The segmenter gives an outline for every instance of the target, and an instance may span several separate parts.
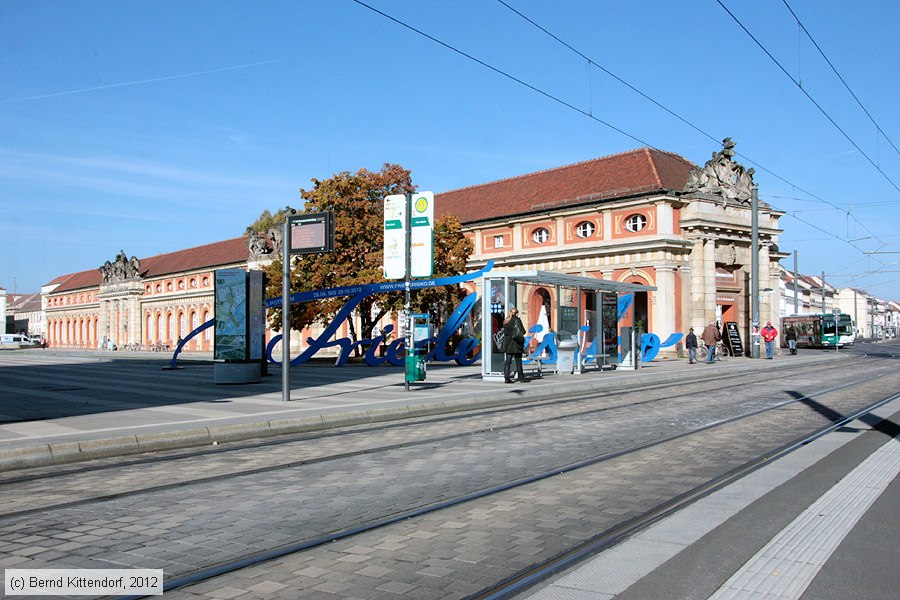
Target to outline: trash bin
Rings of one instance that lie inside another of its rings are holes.
[[[409,383],[417,381],[424,381],[426,378],[426,364],[424,358],[424,352],[420,349],[415,349],[405,358],[405,380]]]
[[[558,350],[557,365],[557,372],[561,374],[570,374],[574,372],[575,364],[575,355],[578,345],[576,341],[572,340],[559,341],[557,352]]]

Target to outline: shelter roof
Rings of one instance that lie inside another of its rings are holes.
[[[579,276],[547,271],[526,270],[528,271],[510,271],[490,272],[484,275],[484,279],[500,279],[504,278],[536,284],[543,285],[585,289],[588,290],[618,292],[653,291],[657,289],[655,286],[611,281],[592,277]]]
[[[451,214],[457,216],[462,223],[469,223],[514,215],[545,211],[549,209],[660,191],[683,190],[689,173],[696,165],[679,155],[645,147],[639,149],[569,165],[437,194],[435,202],[436,218]]]
[[[240,237],[173,252],[140,259],[140,266],[142,274],[145,279],[176,273],[247,261],[249,251],[246,237]],[[56,293],[100,286],[101,276],[99,268],[60,276],[51,281],[48,285],[59,284],[51,293]]]

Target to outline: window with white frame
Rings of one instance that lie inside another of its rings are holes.
[[[592,236],[596,230],[595,224],[589,221],[583,221],[578,224],[575,229],[576,235],[580,238],[588,238]]]
[[[625,227],[627,231],[633,232],[637,232],[642,230],[646,226],[647,222],[646,216],[639,214],[635,214],[628,217],[625,222]]]
[[[534,229],[532,233],[532,240],[538,244],[542,244],[548,241],[550,237],[550,233],[548,229],[544,227],[539,227]]]
[[[505,236],[503,235],[495,235],[493,239],[494,239],[494,247],[497,248],[501,248],[505,247]]]

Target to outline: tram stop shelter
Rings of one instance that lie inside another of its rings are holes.
[[[614,368],[620,364],[624,366],[638,366],[633,327],[619,327],[620,314],[633,304],[633,293],[655,291],[656,287],[553,272],[529,270],[521,271],[490,272],[482,277],[482,379],[487,380],[502,379],[505,355],[496,339],[511,306],[517,307],[530,337],[523,356],[525,366],[540,373],[579,374],[591,369]]]

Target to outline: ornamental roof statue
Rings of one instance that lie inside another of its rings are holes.
[[[733,160],[735,142],[728,136],[722,143],[723,147],[721,151],[713,153],[712,158],[701,168],[693,168],[689,174],[684,190],[688,192],[697,192],[715,195],[720,195],[727,200],[736,200],[742,203],[749,203],[755,170],[752,168],[748,169]]]
[[[121,249],[114,262],[106,261],[103,266],[99,268],[102,283],[111,283],[138,278],[141,276],[140,260],[133,256],[129,260],[124,250]]]

